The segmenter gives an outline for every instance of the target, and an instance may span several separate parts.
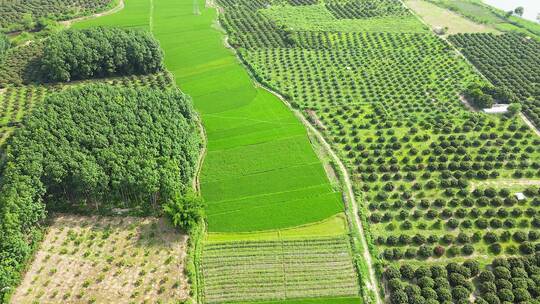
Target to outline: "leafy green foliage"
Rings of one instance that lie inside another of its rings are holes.
[[[540,299],[540,292],[538,285],[540,282],[540,255],[537,253],[534,255],[520,257],[498,258],[492,261],[490,270],[483,271],[479,277],[480,289],[480,295],[479,299],[488,303],[537,303]]]
[[[176,193],[163,204],[163,209],[165,213],[170,219],[173,225],[186,231],[189,231],[197,225],[204,218],[204,204],[202,198],[192,193],[183,196],[181,193]]]
[[[24,127],[18,131],[7,151],[7,163],[1,188],[0,207],[0,290],[16,282],[20,270],[32,247],[45,212],[45,205],[52,209],[67,208],[71,210],[75,208],[100,210],[115,208],[133,208],[141,213],[161,210],[160,204],[183,193],[190,187],[199,148],[199,140],[189,99],[177,90],[126,89],[103,85],[90,85],[71,89],[50,95],[24,122]]]
[[[494,100],[492,96],[486,91],[486,87],[475,84],[468,86],[464,94],[467,100],[477,107],[482,109],[486,108],[490,108],[494,105]]]
[[[43,105],[35,109],[34,113],[25,122],[25,127],[15,136],[8,152],[8,161],[18,165],[21,159],[26,159],[27,163],[35,163],[37,170],[28,172],[30,176],[40,176],[48,196],[49,207],[54,207],[61,204],[92,204],[97,208],[102,204],[116,206],[154,208],[163,200],[185,191],[194,173],[194,167],[198,152],[198,139],[189,99],[176,90],[159,91],[116,88],[105,85],[91,85],[70,89],[48,96]]]
[[[428,267],[426,266],[417,267],[416,269],[409,265],[403,265],[399,270],[393,267],[389,267],[385,270],[384,277],[388,283],[387,290],[390,294],[390,303],[395,304],[443,303],[454,300],[454,303],[460,303],[467,300],[474,289],[472,281],[478,274],[478,262],[469,260],[462,264],[452,263],[445,264],[445,267],[437,265]]]
[[[5,57],[0,67],[0,88],[5,88],[9,86],[19,86],[26,84],[35,83],[39,78],[39,59],[42,54],[43,45],[42,42],[37,41],[26,45],[11,48],[5,53]]]
[[[46,81],[67,81],[116,75],[145,74],[157,72],[162,69],[162,61],[163,55],[158,43],[150,33],[138,31],[113,28],[94,28],[83,30],[68,30],[52,36],[45,45],[41,62],[41,70]]]

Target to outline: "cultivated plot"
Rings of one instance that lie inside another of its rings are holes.
[[[22,282],[11,299],[12,303],[141,303],[147,301],[168,303],[187,298],[189,287],[183,271],[187,236],[176,232],[176,229],[163,220],[154,218],[112,217],[88,217],[65,215],[55,216],[46,236]]]
[[[323,222],[298,228],[259,233],[231,234],[210,234],[204,245],[201,270],[204,283],[204,297],[206,303],[238,302],[252,300],[279,300],[321,297],[346,297],[358,299],[359,290],[358,281],[352,260],[350,240],[346,233],[346,224],[343,214]]]

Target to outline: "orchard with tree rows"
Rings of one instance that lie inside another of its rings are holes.
[[[314,31],[282,26],[263,12],[275,1],[221,0],[220,4],[225,11],[221,18],[241,58],[259,82],[282,95],[318,129],[338,152],[348,169],[363,207],[359,215],[364,219],[372,254],[377,258],[379,269],[392,272],[393,267],[406,267],[407,275],[395,274],[384,275],[390,303],[467,303],[476,291],[475,283],[483,264],[462,261],[469,259],[489,261],[500,255],[528,256],[540,250],[539,235],[535,232],[540,226],[540,194],[538,186],[506,187],[482,186],[484,181],[515,180],[522,181],[540,179],[540,140],[518,116],[519,106],[514,104],[506,115],[493,116],[469,111],[460,99],[468,98],[479,107],[488,107],[497,102],[515,103],[535,93],[535,70],[536,42],[510,35],[501,36],[505,45],[528,43],[518,54],[505,56],[504,60],[519,62],[521,69],[516,74],[498,69],[499,76],[517,74],[523,81],[505,85],[487,82],[457,52],[452,44],[429,33],[399,33],[363,31],[361,26],[355,31]],[[380,22],[389,16],[396,19],[411,13],[397,1],[352,1],[325,1],[326,9],[337,18]],[[445,266],[434,266],[432,275],[429,268],[420,267],[418,276],[414,276],[415,268],[427,262]],[[486,52],[497,52],[501,47],[482,46],[476,49]],[[523,102],[524,112],[529,115],[533,101]],[[518,200],[514,194],[522,190],[527,198]]]

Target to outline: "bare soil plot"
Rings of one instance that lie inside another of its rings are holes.
[[[466,33],[497,33],[498,31],[491,27],[473,22],[455,13],[423,0],[406,0],[405,4],[417,14],[429,25],[433,28],[439,27],[442,28],[448,27],[448,30],[447,34]]]
[[[11,303],[144,303],[149,301],[153,303],[172,303],[188,298],[189,287],[183,271],[187,236],[179,233],[165,221],[156,218],[112,217],[89,217],[66,215],[61,215],[56,217],[22,282],[11,299]]]

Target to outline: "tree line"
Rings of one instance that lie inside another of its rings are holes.
[[[162,209],[173,218],[174,224],[186,228],[201,219],[202,209],[200,200],[190,194],[191,181],[196,169],[200,142],[192,106],[189,98],[176,89],[157,90],[153,89],[130,89],[98,84],[72,88],[52,94],[25,119],[22,128],[18,130],[7,150],[7,162],[0,190],[0,300],[18,281],[26,260],[41,237],[40,223],[45,217],[48,210],[88,210],[101,212],[117,208],[130,209],[140,214],[160,213]]]
[[[0,33],[0,62],[2,62],[3,57],[6,52],[11,46],[11,44],[8,38],[5,34]]]
[[[97,27],[83,30],[67,30],[51,36],[45,45],[40,67],[44,81],[69,81],[100,77],[155,73],[162,70],[163,53],[158,43],[149,32],[112,28]]]

